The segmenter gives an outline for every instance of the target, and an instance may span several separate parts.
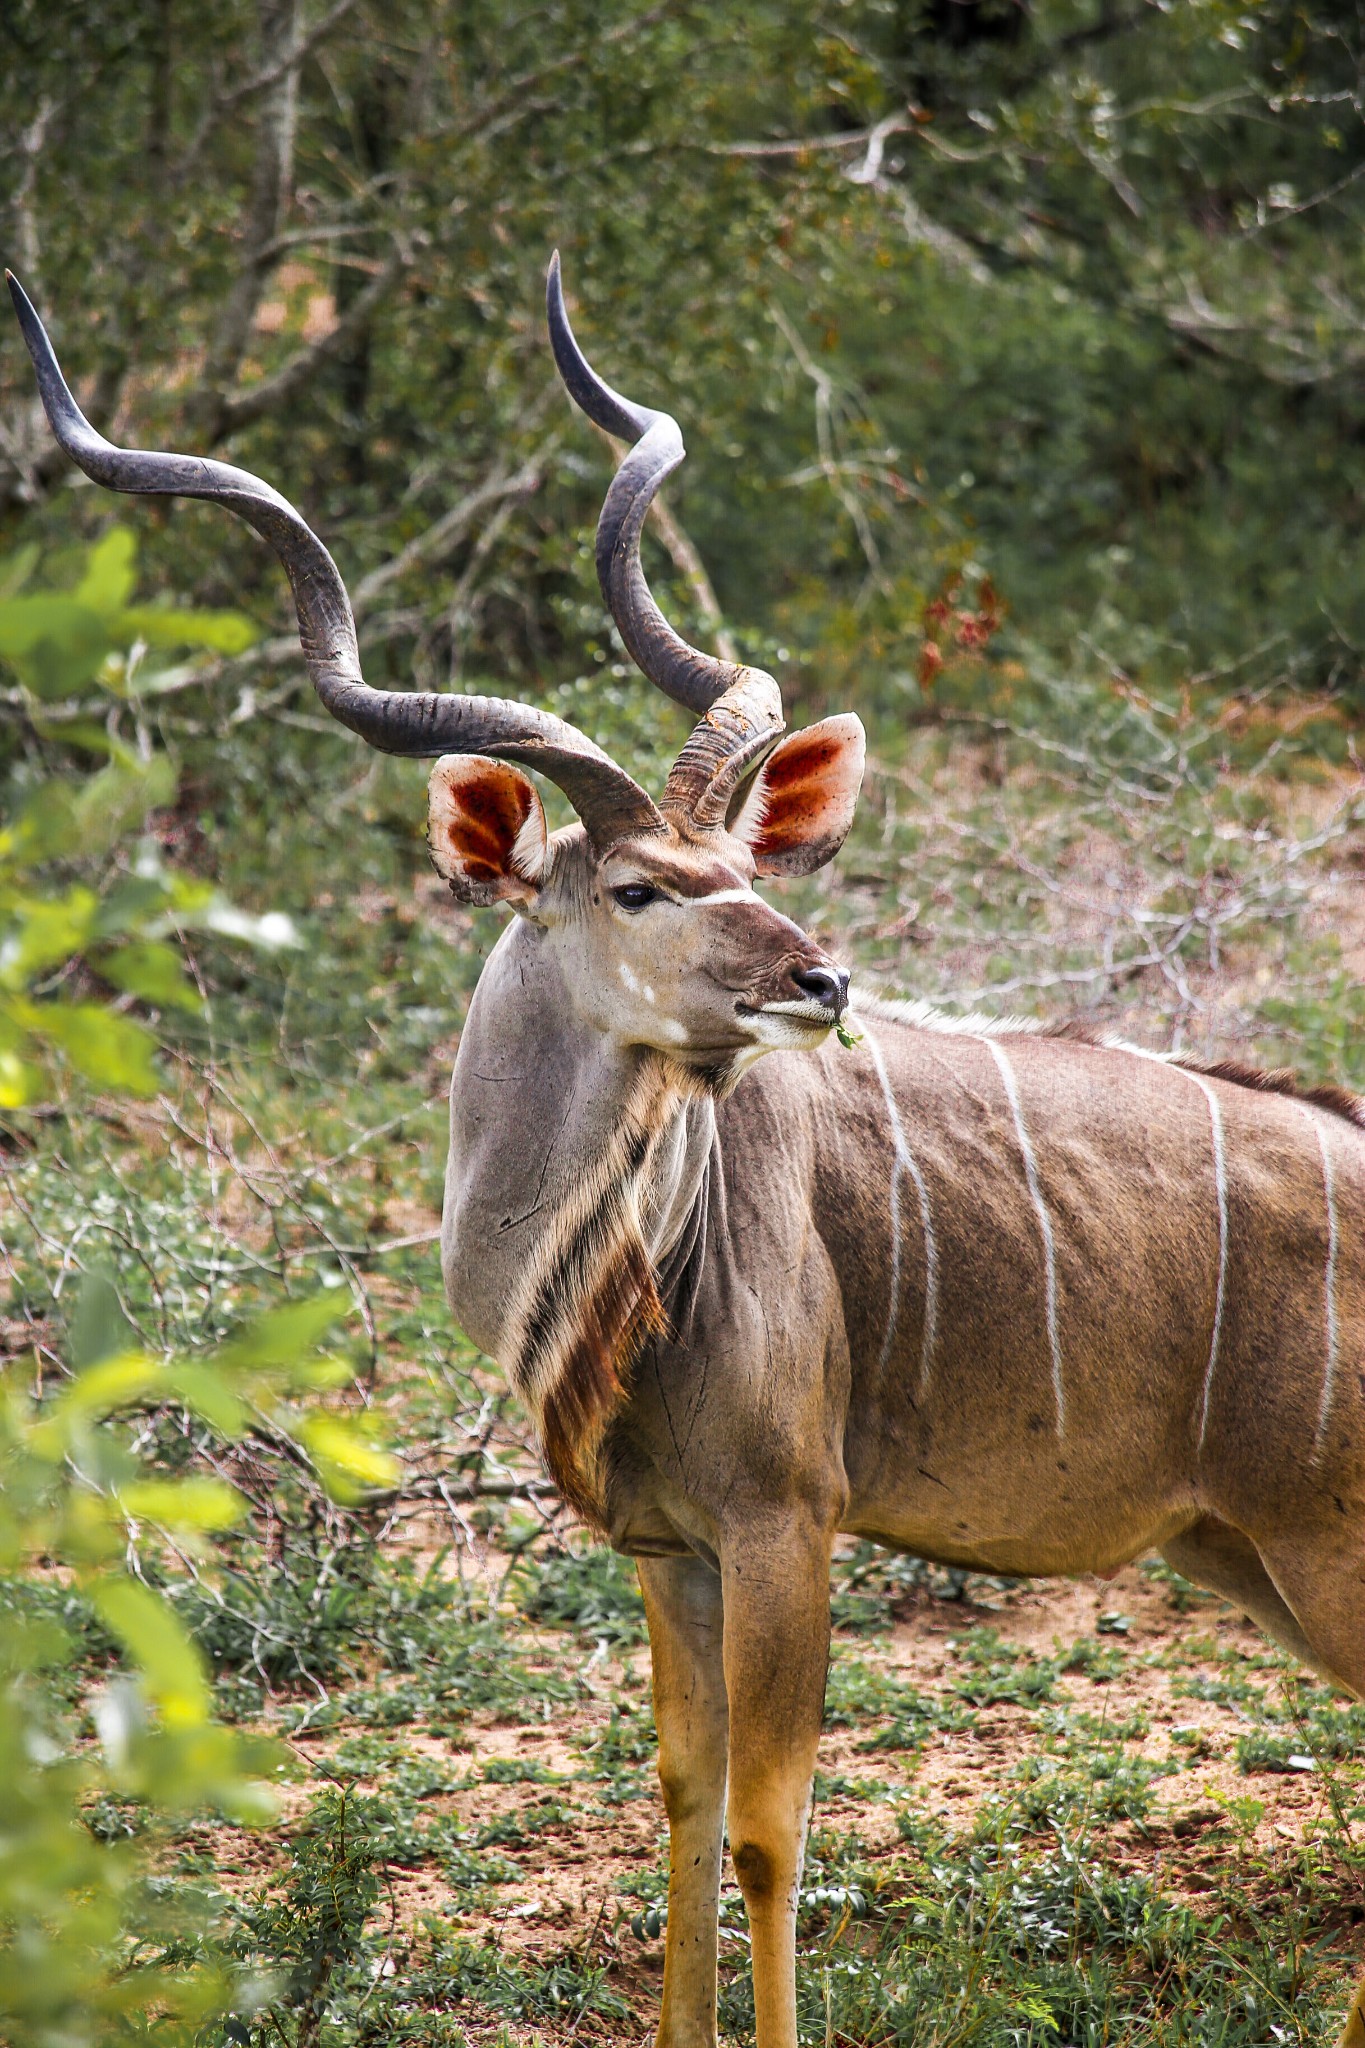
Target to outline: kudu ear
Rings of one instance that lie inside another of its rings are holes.
[[[503,901],[527,904],[535,897],[547,870],[547,833],[542,803],[532,781],[516,767],[491,759],[459,754],[440,758],[429,779],[429,843],[436,868],[462,902],[485,907]]]
[[[815,871],[837,852],[850,828],[862,780],[865,758],[865,732],[858,716],[842,713],[789,736],[768,755],[752,779],[742,787],[727,829],[749,847],[759,876],[803,875]]]

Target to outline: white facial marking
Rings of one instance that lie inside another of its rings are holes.
[[[762,1005],[760,1015],[790,1015],[823,1021],[830,1018],[829,1007],[810,998],[773,1001]]]
[[[1183,1074],[1201,1089],[1209,1107],[1218,1217],[1218,1265],[1213,1328],[1209,1356],[1204,1377],[1197,1447],[1202,1451],[1205,1441],[1213,1380],[1218,1360],[1224,1315],[1228,1241],[1228,1204],[1225,1147],[1221,1110],[1215,1090],[1206,1078],[1190,1068],[1179,1066],[1163,1054],[1121,1041],[1111,1041],[1111,1048],[1155,1062],[1170,1071]]]
[[[626,962],[622,961],[618,965],[618,975],[629,992],[638,993],[640,989],[640,983],[637,976]]]
[[[645,1002],[651,1006],[655,1004],[656,1000],[655,993],[652,987],[645,986],[642,991]]]
[[[731,1073],[733,1078],[737,1079],[749,1070],[761,1058],[768,1052],[776,1048],[767,1044],[757,1043],[740,1048],[733,1056],[731,1062]]]
[[[921,1399],[928,1387],[936,1341],[938,1315],[939,1267],[927,1184],[920,1167],[909,1147],[882,1053],[875,1037],[860,1017],[862,1036],[877,1072],[890,1125],[894,1152],[890,1188],[892,1259],[890,1309],[879,1360],[883,1368],[888,1361],[898,1322],[900,1295],[901,1239],[900,1178],[906,1172],[915,1184],[921,1215],[926,1264],[924,1321],[918,1387]]]
[[[1000,1043],[994,1037],[982,1036],[979,1041],[988,1048],[1000,1073],[1012,1115],[1023,1161],[1026,1179],[1037,1217],[1045,1255],[1045,1313],[1051,1357],[1052,1377],[1056,1414],[1056,1433],[1060,1439],[1065,1431],[1065,1407],[1058,1311],[1055,1243],[1050,1217],[1042,1191],[1036,1159],[1024,1119],[1014,1071]]]
[[[1325,1119],[1313,1112],[1308,1105],[1300,1102],[1295,1105],[1314,1130],[1319,1153],[1327,1214],[1328,1236],[1325,1283],[1326,1360],[1314,1441],[1315,1456],[1320,1454],[1330,1412],[1338,1361],[1339,1329],[1336,1289],[1336,1268],[1338,1233],[1333,1164],[1327,1142]]]
[[[689,905],[702,904],[746,903],[756,900],[754,893],[750,888],[731,888],[717,891],[703,896],[689,897],[682,900]]]

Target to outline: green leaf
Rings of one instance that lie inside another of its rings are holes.
[[[54,1397],[34,1431],[33,1440],[45,1455],[63,1455],[71,1442],[76,1424],[105,1418],[119,1410],[142,1404],[162,1390],[165,1370],[161,1363],[142,1351],[129,1350],[88,1365]]]
[[[116,1638],[130,1661],[138,1668],[147,1691],[170,1728],[189,1728],[208,1720],[210,1696],[206,1671],[202,1656],[167,1602],[145,1585],[123,1576],[98,1580],[88,1588],[89,1596],[103,1623]]]
[[[73,594],[77,601],[111,622],[127,603],[135,586],[137,541],[133,528],[115,524],[88,551],[83,575]]]
[[[358,1419],[314,1412],[303,1417],[296,1426],[296,1433],[315,1462],[325,1483],[345,1499],[355,1483],[362,1487],[388,1487],[397,1483],[401,1470],[397,1460],[365,1437]]]
[[[10,1047],[0,1047],[0,1109],[14,1109],[22,1107],[37,1096],[41,1083],[41,1072],[30,1063],[26,1063]]]
[[[159,941],[132,942],[97,954],[94,963],[102,975],[115,986],[152,1004],[196,1011],[202,1007],[202,998],[185,975],[180,957],[174,949]]]
[[[213,1354],[211,1363],[217,1368],[237,1372],[294,1366],[312,1351],[343,1314],[349,1313],[350,1304],[330,1296],[312,1296],[259,1316],[243,1332]]]
[[[108,848],[142,823],[150,810],[170,803],[175,795],[176,777],[173,765],[163,754],[146,761],[113,761],[82,786],[73,804],[74,845],[67,849],[87,858]]]
[[[0,601],[6,600],[18,592],[29,579],[37,565],[40,555],[40,549],[36,543],[26,543],[7,556],[0,558]]]
[[[159,873],[139,874],[122,877],[101,900],[93,937],[103,941],[125,932],[135,932],[139,938],[159,937],[168,890],[166,877]]]
[[[0,660],[8,661],[26,687],[42,700],[51,701],[72,695],[92,680],[110,650],[109,630],[103,617],[71,596],[54,593],[37,593],[0,601]]]
[[[166,1367],[166,1398],[177,1400],[230,1440],[240,1437],[249,1423],[249,1415],[245,1405],[219,1375],[212,1361],[202,1364],[175,1360]]]
[[[69,785],[54,778],[41,784],[20,807],[7,828],[0,827],[0,861],[9,866],[21,860],[26,864],[38,862],[69,850],[73,842],[76,793]]]
[[[236,1524],[248,1510],[248,1502],[235,1488],[220,1480],[205,1476],[193,1476],[178,1480],[145,1479],[132,1481],[118,1488],[116,1497],[119,1508],[130,1518],[151,1521],[167,1527],[208,1532],[220,1531]]]
[[[142,1096],[155,1095],[159,1084],[155,1061],[158,1041],[136,1020],[114,1015],[97,1003],[64,1004],[46,1003],[32,1006],[35,1035],[45,1037],[63,1052],[73,1067],[95,1086]]]
[[[69,1364],[79,1373],[107,1359],[123,1360],[140,1355],[133,1332],[124,1312],[112,1279],[99,1269],[90,1269],[82,1278],[68,1344]]]
[[[229,656],[240,654],[259,638],[257,626],[244,615],[230,611],[189,610],[171,607],[145,606],[129,608],[121,614],[120,625],[127,640],[139,638],[154,646],[192,646]]]
[[[80,951],[93,927],[99,903],[92,889],[77,886],[61,897],[49,899],[35,897],[21,898],[17,918],[0,945],[0,984],[16,990],[26,988],[36,976]]]

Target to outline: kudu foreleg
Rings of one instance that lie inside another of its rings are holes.
[[[650,1635],[660,1780],[670,1830],[670,1865],[663,2000],[657,2048],[716,2048],[717,1920],[727,1764],[727,1707],[722,1648],[722,1591],[720,1575],[696,1558],[639,1559],[638,1564]]]
[[[796,1912],[828,1660],[830,1532],[791,1527],[736,1541],[723,1559],[725,1671],[730,1713],[728,1822],[731,1852],[748,1913],[754,1985],[757,2048],[796,2048],[795,1965]]]

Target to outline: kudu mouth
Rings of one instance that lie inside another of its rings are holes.
[[[850,977],[846,971],[831,966],[811,965],[790,971],[788,980],[803,992],[799,996],[754,1002],[738,999],[735,1004],[736,1016],[746,1019],[780,1019],[795,1025],[808,1025],[815,1030],[826,1031],[840,1023],[848,1004]]]

